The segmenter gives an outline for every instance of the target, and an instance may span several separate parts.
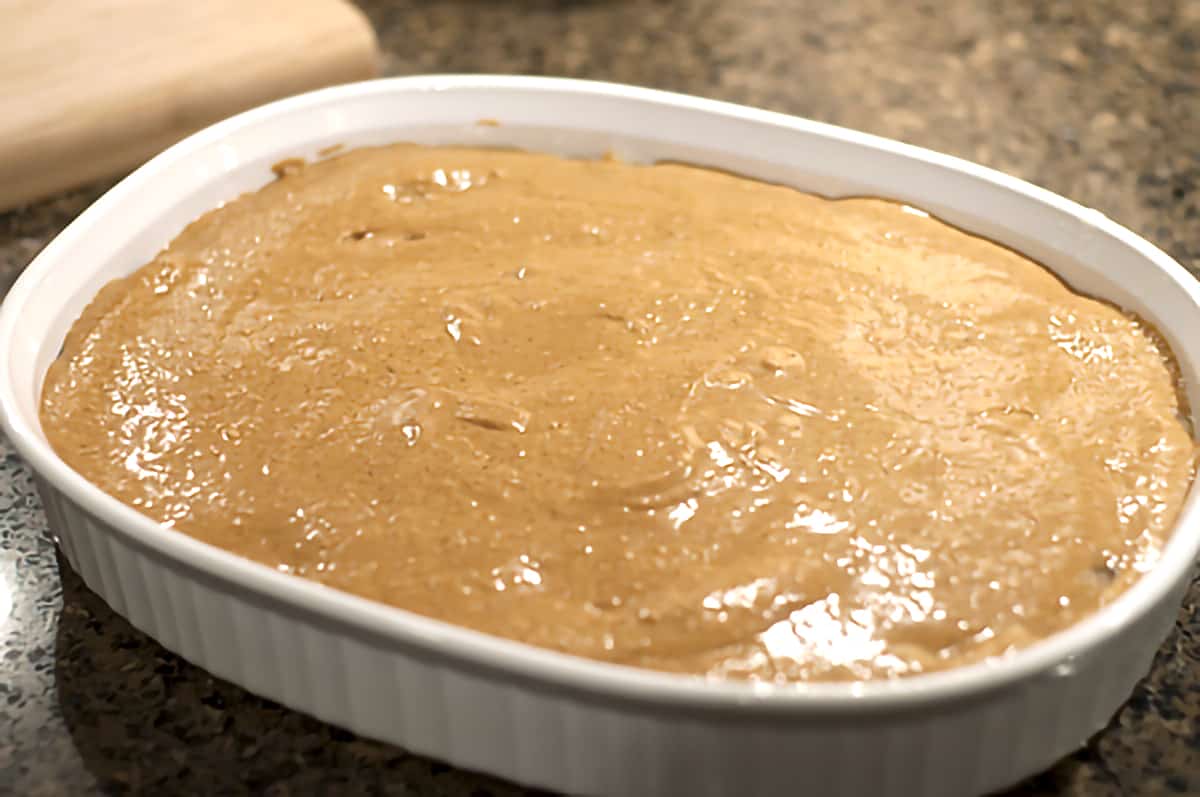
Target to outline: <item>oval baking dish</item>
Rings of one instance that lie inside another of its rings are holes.
[[[53,531],[73,568],[117,611],[168,648],[218,676],[330,723],[465,767],[545,788],[588,794],[795,794],[958,795],[996,790],[1051,764],[1101,727],[1129,694],[1174,620],[1200,548],[1200,512],[1194,487],[1159,564],[1121,598],[1079,624],[1002,660],[902,680],[777,686],[690,678],[588,661],[484,635],[354,597],[271,569],[160,527],[73,473],[50,449],[39,426],[37,407],[43,377],[73,320],[102,285],[143,265],[193,218],[272,179],[271,165],[287,157],[316,157],[321,150],[406,140],[429,144],[501,145],[580,156],[612,153],[631,161],[675,160],[714,167],[828,196],[871,195],[907,202],[1045,264],[1079,291],[1112,301],[1157,325],[1177,355],[1192,407],[1200,403],[1200,285],[1166,254],[1099,214],[1021,181],[963,161],[876,137],[781,115],[683,96],[608,84],[517,77],[421,77],[386,80],[329,89],[273,103],[203,130],[150,161],[95,203],[41,253],[18,280],[0,311],[0,413],[5,431],[34,471]]]

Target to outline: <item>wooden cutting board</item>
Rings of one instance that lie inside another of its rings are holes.
[[[319,87],[376,76],[379,60],[376,39],[367,18],[346,0],[0,0],[0,193],[0,211],[89,181],[126,171],[198,128],[265,101]]]

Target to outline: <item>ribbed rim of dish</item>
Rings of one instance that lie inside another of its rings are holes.
[[[270,568],[161,526],[110,496],[69,468],[41,437],[39,423],[20,414],[9,367],[0,378],[0,425],[23,458],[52,486],[126,538],[178,566],[232,586],[259,600],[287,605],[426,656],[436,654],[460,667],[501,673],[513,680],[532,681],[598,699],[694,710],[783,715],[917,710],[948,701],[981,696],[1043,674],[1092,652],[1147,613],[1190,573],[1200,548],[1200,492],[1194,483],[1159,562],[1128,591],[1081,622],[1006,657],[948,670],[890,680],[780,684],[714,680],[652,671],[588,660],[495,637],[354,596]],[[260,125],[283,113],[331,105],[350,97],[398,95],[418,98],[422,93],[485,89],[626,99],[699,111],[829,136],[966,173],[1067,213],[1132,248],[1168,276],[1200,312],[1200,283],[1163,251],[1099,213],[1022,180],[961,159],[860,132],[764,110],[651,89],[572,79],[512,76],[434,75],[383,79],[328,88],[269,103],[206,128],[164,151],[120,182],[71,223],[24,269],[0,308],[0,353],[12,350],[20,308],[45,279],[53,278],[59,252],[100,224],[111,207],[146,189],[162,168],[188,158],[192,152],[235,131]]]

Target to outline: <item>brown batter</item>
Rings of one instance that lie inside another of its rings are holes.
[[[1183,422],[1168,350],[1143,324],[1102,303],[1075,295],[1037,264],[899,205],[868,199],[832,201],[699,168],[570,161],[534,154],[401,145],[356,151],[318,164],[285,163],[279,180],[200,218],[140,272],[105,288],[74,327],[45,384],[41,421],[57,452],[91,481],[165,525],[295,574],[439,619],[583,656],[671,671],[780,680],[877,678],[945,668],[1003,652],[1070,625],[1126,588],[1157,559],[1193,475],[1194,443]]]

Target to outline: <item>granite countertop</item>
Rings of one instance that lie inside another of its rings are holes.
[[[1200,268],[1200,1],[1096,2],[1025,0],[1010,3],[865,0],[837,3],[802,0],[442,0],[434,2],[376,0],[362,3],[380,33],[387,73],[506,72],[576,76],[647,85],[761,106],[901,139],[1002,169],[1098,209],[1161,246],[1194,273]],[[5,440],[0,441],[0,793],[35,795],[146,792],[286,795],[312,792],[468,795],[523,793],[521,789],[370,742],[247,694],[168,653],[106,608],[56,556],[30,476]],[[1200,793],[1200,582],[1196,583],[1147,677],[1112,723],[1085,748],[1012,793],[1090,795]],[[0,216],[0,293],[6,289],[36,252],[108,186],[96,185]]]

